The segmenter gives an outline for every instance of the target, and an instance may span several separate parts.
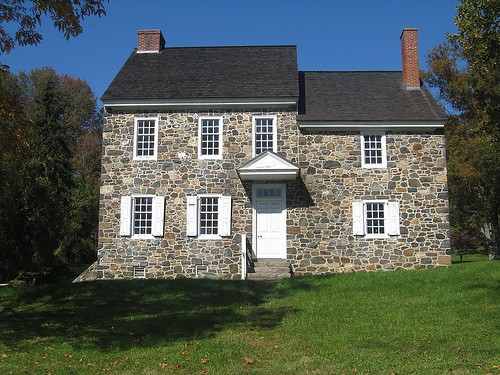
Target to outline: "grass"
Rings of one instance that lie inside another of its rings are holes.
[[[175,281],[141,280],[49,285],[27,288],[0,288],[0,373],[57,374],[289,374],[500,374],[500,263],[479,259],[433,270],[348,274],[331,277],[294,278],[277,283],[201,280],[179,280]]]

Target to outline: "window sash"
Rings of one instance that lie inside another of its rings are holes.
[[[254,157],[268,150],[271,151],[276,152],[277,137],[276,132],[276,117],[257,117],[253,119],[253,137],[254,145],[253,149]]]
[[[134,236],[138,236],[151,235],[153,226],[153,197],[133,197],[133,232]]]
[[[362,166],[367,168],[372,167],[384,168],[387,166],[386,145],[386,134],[378,132],[380,133],[372,133],[362,134],[361,138],[362,150]]]
[[[367,202],[365,205],[365,212],[366,234],[370,236],[371,235],[385,235],[385,202]]]
[[[200,235],[203,236],[218,235],[219,231],[219,197],[200,197],[199,204],[199,227]]]
[[[219,118],[201,118],[199,126],[199,158],[219,158],[222,154],[222,120]]]
[[[134,159],[155,159],[157,152],[157,119],[136,119],[135,126],[134,149]]]

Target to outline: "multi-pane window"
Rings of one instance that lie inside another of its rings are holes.
[[[385,217],[384,210],[385,204],[377,202],[367,202],[365,207],[366,219],[366,231],[367,235],[381,235],[385,234]]]
[[[206,239],[230,236],[231,232],[231,196],[201,195],[199,196],[187,196],[187,210],[186,214],[187,224],[186,232],[187,236],[196,236],[201,239]]]
[[[152,231],[153,200],[153,197],[135,197],[133,203],[133,234],[137,236],[144,235],[151,235]]]
[[[264,117],[262,118],[254,118],[254,155],[258,155],[263,152],[267,150],[276,151],[276,127],[275,129],[276,117]]]
[[[282,189],[280,188],[276,188],[262,189],[260,188],[256,190],[256,196],[259,197],[266,197],[264,198],[273,197],[281,197]]]
[[[222,122],[220,118],[207,118],[203,119],[200,119],[199,132],[199,158],[217,158],[221,157],[222,153]]]
[[[200,225],[199,229],[200,231],[200,235],[218,235],[219,219],[219,207],[218,203],[219,199],[218,197],[201,197],[200,200],[199,211],[200,209]]]
[[[362,165],[365,167],[378,167],[383,168],[387,166],[386,159],[386,153],[385,134],[377,133],[379,134],[363,134],[361,138],[362,146]]]
[[[165,196],[143,195],[135,196],[122,196],[120,206],[120,236],[130,236],[140,238],[151,238],[155,236],[163,236],[164,230],[164,206]]]
[[[135,125],[135,132],[134,155],[134,159],[152,159],[156,158],[156,152],[157,148],[156,143],[156,136],[157,132],[156,125],[156,119],[137,119]]]
[[[353,234],[357,236],[363,236],[375,238],[394,236],[400,235],[399,212],[399,202],[380,200],[372,200],[370,201],[354,201],[352,209],[353,215]]]

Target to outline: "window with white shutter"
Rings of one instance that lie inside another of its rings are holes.
[[[120,236],[131,236],[134,238],[151,238],[154,236],[163,236],[164,232],[164,204],[165,200],[163,196],[143,195],[135,196],[122,196],[121,199],[120,213],[121,217],[120,224]]]
[[[399,202],[389,202],[385,200],[368,200],[366,201],[356,201],[352,203],[353,221],[353,234],[357,236],[366,236],[366,238],[381,238],[400,235],[400,223]]]
[[[231,196],[205,195],[200,195],[198,196],[191,196],[187,197],[187,201],[186,222],[187,226],[186,231],[187,236],[196,237],[203,239],[217,238],[230,236],[231,232]]]

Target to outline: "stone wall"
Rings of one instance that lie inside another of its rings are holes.
[[[443,135],[406,132],[387,132],[387,147],[388,169],[373,169],[361,168],[361,148],[359,132],[348,132],[331,134],[322,132],[303,132],[301,142],[306,144],[308,152],[299,157],[303,183],[290,184],[288,188],[288,257],[293,266],[295,274],[306,275],[340,272],[423,268],[448,265],[452,262],[449,253],[449,228],[445,149]],[[399,201],[401,236],[370,239],[353,235],[352,201],[367,199],[385,199]]]
[[[239,278],[241,270],[240,235],[252,232],[251,184],[240,182],[236,169],[252,158],[252,115],[276,115],[278,124],[278,154],[301,168],[300,180],[287,184],[287,254],[296,275],[352,271],[406,268],[420,268],[449,264],[448,208],[443,135],[391,132],[387,134],[388,169],[361,169],[360,132],[325,133],[300,131],[297,126],[294,111],[272,110],[233,110],[223,111],[107,113],[104,126],[97,278],[115,278],[132,277],[134,266],[144,266],[148,278],[194,277],[202,270],[221,278]],[[232,236],[214,240],[203,240],[186,236],[186,196],[214,193],[232,196]],[[120,196],[140,193],[165,195],[165,237],[145,240],[119,236],[120,210]],[[379,239],[356,238],[352,234],[352,200],[377,197],[398,200],[401,206],[401,235],[395,238]],[[133,140],[134,116],[159,116],[158,159],[153,161],[133,161]],[[223,116],[223,160],[198,160],[197,150],[198,122],[199,116]]]

